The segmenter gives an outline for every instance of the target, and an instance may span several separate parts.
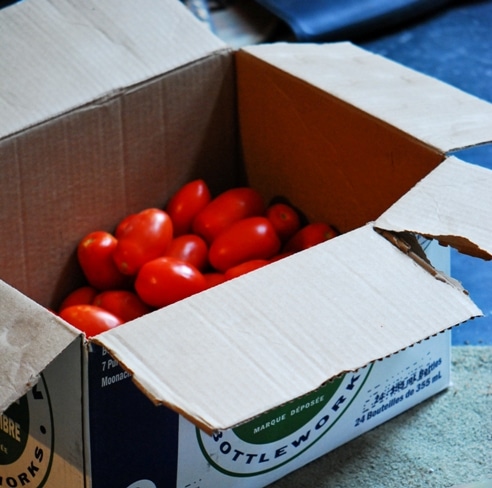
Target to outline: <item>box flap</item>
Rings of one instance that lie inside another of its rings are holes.
[[[375,223],[376,227],[397,232],[407,231],[438,239],[444,245],[450,245],[465,253],[488,260],[492,259],[492,229],[489,223],[492,221],[492,171],[482,167],[466,163],[455,157],[449,157],[378,218]]]
[[[139,2],[128,0],[37,0],[18,3],[0,11],[0,30],[2,89],[0,96],[0,139],[43,121],[94,101],[115,96],[122,91],[227,47],[193,16],[182,3],[174,0],[143,0]]]
[[[241,50],[252,55],[339,98],[444,153],[454,150],[492,141],[492,105],[442,82],[349,43],[344,42],[328,44],[291,44],[279,43],[245,47]]]
[[[68,325],[54,314],[35,302],[4,282],[0,280],[0,412],[2,412],[13,402],[29,391],[37,381],[39,375],[53,359],[57,356],[70,344],[80,336],[80,332]]]
[[[349,233],[165,308],[96,337],[95,341],[107,348],[133,375],[134,382],[157,404],[162,403],[177,411],[208,432],[229,428],[270,409],[310,392],[343,372],[356,370],[372,361],[383,358],[482,313],[458,285],[434,277],[367,225]]]

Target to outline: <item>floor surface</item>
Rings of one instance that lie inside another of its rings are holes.
[[[492,488],[492,466],[490,459],[492,444],[492,418],[490,414],[492,365],[492,346],[456,346],[452,352],[452,385],[448,389],[294,472],[270,486],[274,488],[437,488]]]

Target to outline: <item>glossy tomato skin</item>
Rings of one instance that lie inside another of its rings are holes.
[[[223,273],[212,271],[203,274],[204,277],[206,282],[207,288],[211,288],[222,283],[226,281],[226,279],[224,273]]]
[[[135,289],[139,297],[150,306],[160,308],[171,304],[207,289],[207,283],[202,273],[196,268],[190,264],[175,258],[167,256],[163,256],[150,261],[144,264],[139,271],[135,281]]]
[[[265,207],[262,196],[255,190],[249,187],[237,187],[225,191],[216,197],[202,210],[195,217],[192,228],[193,232],[203,237],[210,245],[216,237],[216,236],[236,221],[249,217],[264,215]]]
[[[260,268],[270,263],[270,261],[265,259],[256,259],[247,261],[232,267],[225,271],[224,275],[227,280],[233,279],[243,275]]]
[[[165,253],[166,256],[171,256],[191,264],[201,271],[204,271],[208,265],[208,246],[205,240],[201,237],[195,234],[182,234],[171,241]]]
[[[208,205],[212,199],[210,191],[206,183],[201,179],[196,179],[184,185],[171,197],[166,206],[165,210],[169,215],[173,223],[174,233],[175,237],[185,234],[189,234],[192,230],[192,224],[195,217],[200,211]]]
[[[97,306],[84,304],[86,305],[73,305],[63,309],[59,314],[59,316],[75,327],[84,332],[87,337],[92,337],[105,331],[110,330],[122,324],[122,320],[111,313]]]
[[[70,306],[75,305],[91,304],[98,292],[94,287],[87,285],[78,288],[73,291],[66,296],[60,305],[58,309],[59,311]]]
[[[287,241],[283,249],[283,252],[291,253],[301,251],[308,248],[333,238],[340,234],[338,232],[335,228],[328,224],[323,222],[314,222],[303,227]]]
[[[297,211],[290,205],[283,203],[274,203],[267,208],[265,216],[270,220],[280,239],[284,242],[294,235],[301,227],[301,220]]]
[[[127,226],[129,225],[136,214],[129,214],[120,221],[116,227],[114,235],[117,236],[123,236],[126,231]]]
[[[163,255],[173,236],[173,225],[170,217],[165,211],[155,208],[148,208],[123,220],[124,225],[119,225],[116,232],[117,244],[113,254],[113,259],[120,272],[127,275],[135,275],[143,264],[159,256]]]
[[[232,224],[216,237],[209,249],[209,263],[217,270],[223,272],[246,261],[257,259],[269,259],[279,252],[281,242],[270,221],[265,217],[260,216],[242,219]]]
[[[272,257],[269,261],[271,263],[278,261],[295,253],[291,252],[280,252]]]
[[[107,290],[96,295],[93,300],[92,304],[110,312],[121,319],[124,323],[142,316],[152,311],[152,308],[147,305],[139,298],[137,294],[129,290]]]
[[[101,290],[124,287],[128,285],[128,277],[121,273],[113,260],[113,255],[118,243],[117,239],[110,233],[103,231],[94,231],[86,235],[79,243],[77,249],[77,255],[78,261],[89,284],[96,289]]]

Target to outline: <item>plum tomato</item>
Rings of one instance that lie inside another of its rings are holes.
[[[77,247],[77,255],[78,261],[89,284],[96,289],[102,290],[126,287],[129,278],[120,272],[113,260],[113,255],[118,243],[117,239],[110,233],[103,231],[94,231],[86,235],[79,243]]]
[[[274,203],[267,208],[265,216],[270,220],[281,240],[284,242],[297,232],[301,227],[301,220],[299,215],[295,208],[285,203]]]
[[[117,245],[113,253],[113,259],[120,272],[127,275],[135,275],[143,264],[164,254],[173,236],[173,225],[170,217],[165,211],[155,208],[148,208],[123,220],[126,225],[119,225],[116,233]]]
[[[91,304],[98,292],[94,287],[87,285],[78,288],[73,291],[66,296],[63,300],[58,309],[60,311],[63,309],[73,305]]]
[[[63,309],[59,314],[59,316],[72,325],[83,332],[84,332],[87,337],[91,337],[108,330],[115,328],[123,323],[121,319],[108,311],[94,305],[88,304],[82,305],[73,305]]]
[[[214,271],[210,271],[203,274],[204,277],[206,281],[207,287],[207,288],[211,288],[226,281],[226,279],[224,273],[222,273]]]
[[[181,235],[190,233],[192,230],[192,223],[195,217],[211,200],[211,193],[206,183],[200,179],[196,179],[184,185],[171,197],[164,210],[169,214],[173,223],[174,235],[176,237]]]
[[[182,234],[182,235],[175,237],[170,243],[165,253],[166,256],[174,257],[191,264],[201,271],[205,270],[208,264],[208,246],[203,238],[195,234]]]
[[[135,282],[135,289],[138,295],[144,302],[150,306],[158,308],[166,306],[200,292],[207,288],[207,283],[202,273],[194,266],[179,259],[167,256],[163,256],[150,261],[144,264],[138,272]]]
[[[204,208],[195,217],[192,227],[193,233],[200,235],[210,244],[215,238],[220,233],[236,221],[249,217],[263,215],[265,211],[265,205],[262,197],[255,189],[248,187],[237,187],[225,191],[217,196]]]
[[[129,290],[106,290],[96,295],[92,301],[92,305],[95,305],[108,311],[120,318],[124,322],[130,321],[146,314],[152,311],[152,308],[147,305],[139,298],[137,294]]]
[[[226,281],[240,276],[262,267],[270,263],[270,261],[265,259],[256,259],[247,261],[232,267],[226,270],[224,274]]]
[[[293,254],[295,253],[291,252],[280,252],[272,257],[269,262],[272,263],[280,260]]]
[[[232,224],[216,237],[212,243],[209,250],[209,263],[217,270],[223,272],[232,267],[247,261],[255,259],[269,259],[279,252],[281,242],[270,221],[265,217],[260,216],[242,219]]]
[[[283,249],[283,252],[291,253],[300,251],[308,248],[335,237],[339,234],[337,230],[329,224],[322,222],[314,222],[303,227],[288,240]]]
[[[126,228],[129,224],[136,214],[129,214],[120,221],[117,226],[114,234],[117,238],[125,233]]]

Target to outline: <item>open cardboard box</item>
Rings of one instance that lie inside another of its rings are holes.
[[[492,172],[448,156],[452,151],[492,140],[492,105],[347,43],[320,45],[267,44],[233,51],[205,29],[179,2],[162,0],[122,1],[26,0],[1,11],[0,213],[1,217],[0,354],[0,479],[9,486],[179,487],[264,486],[448,387],[450,380],[449,328],[482,314],[459,284],[446,274],[431,266],[415,236],[427,236],[438,250],[448,245],[488,260],[492,251]],[[311,220],[328,220],[344,232],[340,237],[151,314],[88,341],[44,307],[54,308],[82,279],[73,252],[84,234],[98,228],[112,230],[121,217],[146,207],[163,205],[179,186],[195,177],[205,178],[214,192],[246,182],[261,191],[266,201],[280,194],[302,209]]]

